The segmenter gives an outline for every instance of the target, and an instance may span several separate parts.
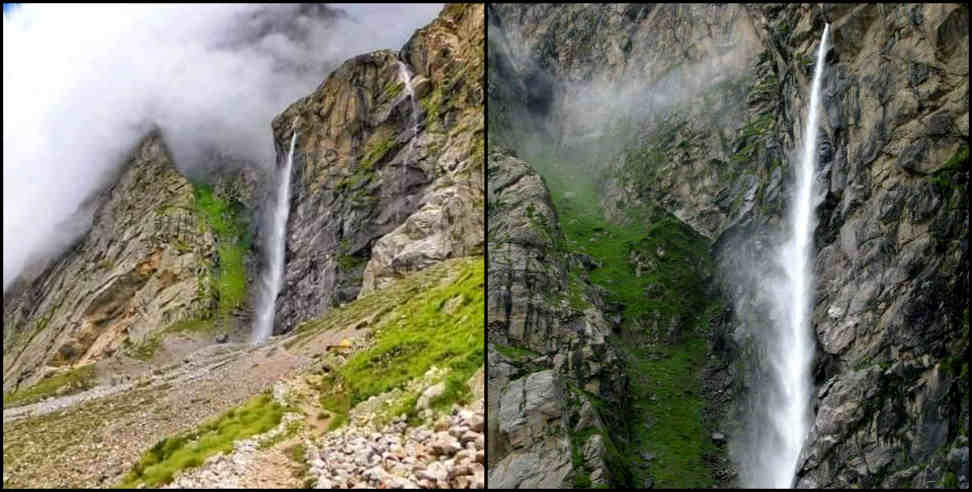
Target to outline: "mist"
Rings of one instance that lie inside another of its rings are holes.
[[[381,5],[327,5],[24,5],[3,13],[3,281],[4,291],[24,268],[59,253],[90,227],[91,211],[78,207],[116,173],[139,138],[155,127],[160,129],[178,167],[184,174],[203,164],[203,155],[216,151],[269,168],[274,160],[270,120],[290,104],[313,91],[341,63],[352,56],[379,49],[399,49],[417,29],[429,23],[441,9],[441,4]]]

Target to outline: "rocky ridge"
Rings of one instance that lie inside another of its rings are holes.
[[[605,461],[611,436],[601,418],[621,418],[619,413],[593,411],[592,398],[623,408],[628,383],[619,369],[623,363],[605,339],[613,326],[595,303],[596,294],[568,281],[568,263],[581,263],[555,246],[564,241],[544,180],[510,150],[491,148],[488,156],[488,204],[489,278],[487,295],[488,383],[488,422],[490,485],[502,488],[570,486],[578,476],[589,474],[593,484],[607,484],[610,472]],[[583,462],[572,462],[572,450],[583,448]]]
[[[218,293],[211,279],[218,274],[217,237],[197,206],[196,187],[174,166],[161,134],[154,131],[136,146],[118,181],[91,199],[94,219],[90,230],[63,256],[50,262],[41,275],[4,294],[4,393],[67,370],[110,359],[116,354],[129,353],[129,349],[149,338],[151,334],[181,321],[212,317]],[[238,176],[219,177],[217,185],[228,199],[246,200],[246,189]],[[236,191],[236,196],[225,194],[228,188]]]

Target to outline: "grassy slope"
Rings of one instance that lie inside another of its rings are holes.
[[[3,396],[3,408],[33,404],[61,391],[61,395],[67,395],[80,392],[90,388],[94,385],[94,368],[93,363],[63,372],[44,379],[30,387],[21,389]]]
[[[544,177],[551,192],[567,242],[566,249],[596,257],[603,264],[590,274],[590,280],[608,290],[610,302],[623,304],[623,334],[617,345],[628,361],[633,394],[633,405],[629,431],[632,438],[631,449],[618,451],[635,486],[641,486],[650,473],[656,487],[710,487],[714,482],[703,456],[716,451],[702,422],[701,372],[706,352],[704,333],[707,312],[716,303],[704,296],[704,278],[707,267],[707,241],[665,211],[646,209],[629,210],[631,225],[623,227],[609,222],[603,216],[590,170],[548,157],[530,160]],[[653,260],[654,265],[638,276],[629,260],[633,251]],[[640,454],[647,450],[657,457],[649,471],[640,466]],[[677,318],[681,336],[670,339],[664,336],[671,320]],[[654,284],[662,286],[647,294],[645,289]],[[665,253],[660,258],[657,254],[659,248]]]
[[[402,386],[412,378],[420,377],[433,365],[452,369],[446,380],[447,392],[432,402],[434,408],[445,409],[468,398],[470,390],[465,383],[484,362],[483,318],[484,302],[484,262],[481,256],[446,261],[397,281],[388,287],[326,314],[323,318],[302,325],[292,347],[317,332],[351,323],[373,314],[388,313],[387,321],[376,326],[375,345],[354,355],[319,386],[323,405],[335,414],[331,427],[336,427],[346,421],[348,411],[355,405],[374,395]],[[170,482],[179,471],[200,465],[211,455],[231,451],[235,441],[265,432],[276,426],[287,409],[274,402],[267,394],[262,394],[189,432],[161,440],[146,453],[124,478],[118,487],[155,486]],[[416,395],[411,395],[390,415],[412,414]]]
[[[133,488],[143,484],[149,488],[169,483],[179,471],[187,468],[199,466],[210,456],[219,453],[225,453],[232,450],[234,442],[268,431],[279,424],[285,409],[265,393],[255,397],[240,407],[233,409],[190,432],[173,437],[164,439],[153,446],[123,478],[117,487],[124,488]]]
[[[349,410],[370,397],[404,386],[410,380],[421,376],[432,366],[450,369],[445,393],[433,402],[434,407],[445,408],[457,401],[463,401],[470,392],[465,383],[484,362],[483,318],[484,296],[484,263],[482,257],[472,257],[447,265],[431,267],[437,269],[452,268],[456,277],[454,281],[425,290],[403,299],[376,329],[374,346],[352,356],[343,367],[323,379],[321,405],[337,415],[331,427],[342,424]],[[414,403],[417,395],[408,395],[392,410],[389,416],[403,413],[414,418]],[[366,302],[377,296],[388,297],[384,289],[357,302]],[[398,285],[385,290],[395,289]]]
[[[213,281],[218,300],[216,316],[221,319],[230,315],[231,311],[241,306],[246,301],[246,274],[243,260],[250,245],[250,238],[243,219],[243,206],[238,202],[227,200],[214,194],[210,186],[203,184],[194,184],[195,205],[198,212],[210,227],[217,242],[217,250],[219,258],[219,270]]]

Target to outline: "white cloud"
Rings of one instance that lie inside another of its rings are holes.
[[[201,149],[214,148],[269,165],[273,161],[270,120],[292,102],[312,92],[337,65],[354,55],[382,48],[398,50],[415,30],[429,23],[441,9],[441,4],[411,5],[339,5],[340,15],[323,15],[327,8],[317,5],[25,5],[3,15],[3,283],[5,289],[31,258],[58,250],[76,234],[77,226],[63,223],[101,183],[152,123],[161,126],[180,168],[190,167]]]

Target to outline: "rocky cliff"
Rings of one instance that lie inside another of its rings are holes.
[[[613,263],[605,240],[648,229],[660,238],[659,210],[670,213],[709,244],[692,257],[715,264],[711,278],[701,269],[701,303],[676,304],[662,294],[678,286],[669,278],[625,303],[618,338],[673,319],[683,321],[709,301],[709,313],[697,328],[708,340],[693,379],[708,401],[694,417],[714,425],[713,444],[742,442],[750,396],[759,384],[760,317],[766,314],[755,285],[762,270],[754,267],[779,240],[807,110],[813,58],[825,22],[833,34],[826,61],[816,180],[824,192],[817,210],[814,329],[817,344],[813,425],[800,460],[796,485],[810,487],[968,485],[968,313],[964,292],[968,291],[968,8],[960,5],[861,5],[809,6],[757,5],[490,6],[490,41],[490,136],[526,152],[525,159],[549,179],[567,235],[584,240],[570,249],[590,252],[603,265],[590,273],[609,291],[625,284],[623,268],[639,275],[665,261],[668,250],[646,251],[629,241],[626,262]],[[581,216],[567,209],[571,204],[604,208],[599,236],[576,227]],[[717,483],[734,483],[732,468],[703,446],[699,451]],[[647,465],[657,484],[667,472],[693,470],[690,463],[666,461],[663,455]],[[672,436],[654,434],[654,441],[633,446],[633,453],[663,454]],[[631,306],[658,296],[676,309],[652,306],[647,317]],[[577,191],[579,179],[589,179],[595,195]],[[685,341],[663,341],[654,347],[677,347]],[[645,359],[628,356],[628,368]],[[664,372],[645,376],[663,381]],[[512,304],[528,302],[515,295]]]
[[[287,244],[287,265],[274,333],[290,331],[297,324],[386,284],[389,280],[449,258],[483,254],[482,194],[483,182],[483,6],[447,6],[434,22],[416,32],[400,53],[378,51],[353,58],[334,71],[314,93],[290,106],[272,122],[280,158],[286,158],[294,121],[298,134]],[[406,64],[416,100],[414,106],[400,76],[399,63]]]
[[[538,174],[509,150],[491,150],[488,159],[488,207],[489,275],[487,299],[488,379],[488,424],[490,485],[499,488],[557,488],[579,482],[608,485],[611,465],[620,457],[604,419],[623,420],[621,412],[594,410],[594,405],[623,408],[627,398],[628,382],[618,375],[622,362],[613,347],[605,342],[613,324],[605,318],[596,288],[585,281],[582,258],[573,256],[563,249],[564,240],[547,186]]]
[[[36,278],[25,272],[4,295],[4,393],[32,384],[44,378],[121,354],[140,358],[138,349],[164,329],[188,321],[204,320],[218,324],[221,333],[239,330],[238,316],[246,306],[245,249],[229,247],[246,241],[250,226],[241,201],[249,201],[256,186],[241,175],[213,175],[210,180],[216,185],[189,181],[173,164],[161,134],[155,131],[138,143],[116,181],[85,202],[79,214],[91,209],[92,228],[64,255],[48,261]],[[222,224],[213,213],[223,206],[233,224]]]

